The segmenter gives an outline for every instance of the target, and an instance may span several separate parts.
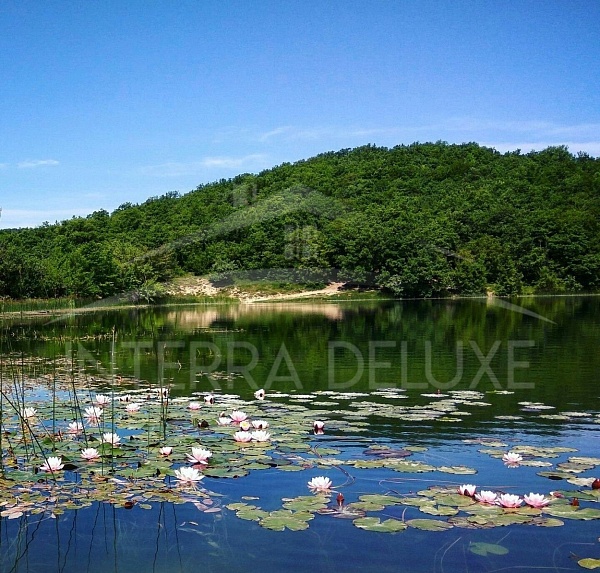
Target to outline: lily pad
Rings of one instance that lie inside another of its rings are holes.
[[[370,531],[393,533],[405,530],[407,526],[404,522],[394,519],[388,519],[381,522],[379,518],[373,517],[363,517],[354,520],[353,523],[358,528]]]
[[[509,551],[506,547],[496,544],[481,542],[475,542],[469,544],[469,551],[474,554],[482,556],[495,555],[506,555]]]

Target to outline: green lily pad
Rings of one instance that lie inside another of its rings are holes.
[[[449,522],[431,519],[413,519],[405,522],[411,527],[426,531],[444,531],[449,529],[453,527]]]
[[[475,542],[469,544],[469,551],[474,554],[482,556],[495,555],[503,555],[508,554],[509,550],[503,546],[496,544],[481,542]]]
[[[373,517],[361,517],[353,521],[353,524],[357,527],[364,530],[389,533],[393,533],[405,530],[407,526],[404,522],[394,519],[388,519],[381,522],[379,518]]]
[[[578,565],[582,567],[582,568],[591,569],[589,570],[600,568],[600,559],[589,558],[585,558],[577,561]]]

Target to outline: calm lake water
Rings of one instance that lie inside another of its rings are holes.
[[[217,496],[220,512],[199,511],[192,503],[153,502],[148,509],[96,502],[84,509],[0,519],[0,572],[217,571],[373,571],[482,572],[541,569],[582,571],[577,559],[600,558],[600,521],[564,518],[560,526],[511,525],[483,528],[454,527],[434,532],[413,527],[394,533],[364,530],[350,520],[317,513],[302,531],[273,531],[238,515],[226,505],[247,502],[269,512],[282,508],[282,500],[310,494],[306,483],[315,476],[328,476],[350,504],[363,495],[382,494],[411,497],[431,486],[455,487],[468,482],[482,489],[515,494],[592,491],[588,484],[569,483],[566,478],[600,477],[594,458],[600,458],[600,297],[541,297],[508,301],[490,300],[356,302],[229,306],[175,306],[3,321],[2,336],[5,376],[9,381],[20,360],[30,376],[32,357],[49,366],[53,379],[70,376],[64,366],[66,357],[86,372],[89,385],[99,392],[140,392],[149,387],[169,387],[171,400],[202,399],[208,392],[215,395],[216,406],[198,411],[212,433],[219,410],[243,409],[242,400],[255,405],[265,420],[288,407],[290,428],[299,423],[296,414],[325,420],[325,434],[302,437],[322,451],[332,448],[334,461],[323,463],[306,453],[302,471],[281,471],[276,466],[236,478],[205,477],[201,485]],[[424,515],[415,505],[392,505],[365,515],[402,521],[425,518],[448,521],[450,515]],[[367,462],[379,459],[377,447],[410,451],[409,461],[424,464],[413,472]],[[501,461],[502,452],[520,450],[525,463],[510,468]],[[462,475],[442,470],[462,465],[477,472]],[[568,466],[572,456],[589,458],[586,465]],[[552,457],[539,455],[543,448],[565,448]],[[267,398],[257,406],[253,393],[263,387]],[[580,506],[598,509],[597,501],[584,500]]]

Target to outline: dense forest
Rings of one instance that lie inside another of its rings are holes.
[[[600,160],[581,153],[574,157],[565,147],[552,147],[540,152],[501,152],[474,144],[452,145],[440,142],[383,148],[371,145],[322,154],[313,158],[204,185],[182,196],[174,191],[138,204],[125,203],[111,213],[104,211],[37,228],[0,231],[0,297],[20,298],[81,297],[105,297],[124,292],[139,293],[183,273],[207,275],[219,280],[229,280],[236,275],[283,280],[273,269],[295,269],[294,280],[301,282],[339,280],[376,285],[400,297],[422,297],[479,294],[491,291],[499,295],[547,292],[596,292],[600,290]]]

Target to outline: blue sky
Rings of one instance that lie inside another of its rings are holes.
[[[171,191],[188,192],[200,184],[309,157],[322,152],[368,144],[391,146],[419,141],[477,142],[503,151],[541,149],[551,145],[568,145],[571,152],[600,153],[600,1],[442,0],[311,1],[143,0],[52,1],[4,0],[0,5],[0,206],[0,228],[38,225],[146,199]]]

